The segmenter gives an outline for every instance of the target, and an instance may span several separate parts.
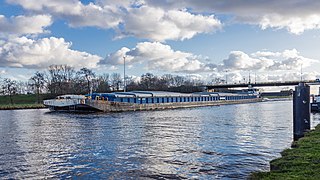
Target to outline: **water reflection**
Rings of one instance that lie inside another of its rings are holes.
[[[159,178],[196,179],[245,178],[250,172],[258,170],[268,170],[270,160],[279,156],[279,152],[289,147],[292,140],[292,102],[265,102],[257,103],[208,107],[158,111],[133,112],[105,114],[75,114],[49,113],[45,110],[0,111],[0,178],[34,179],[39,178],[69,178],[73,177],[86,178],[112,178],[116,179]],[[313,127],[317,124],[320,118],[318,114],[312,114]]]

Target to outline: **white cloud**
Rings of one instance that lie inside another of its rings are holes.
[[[268,59],[259,59],[250,57],[250,56],[243,52],[239,51],[231,51],[228,58],[223,60],[223,69],[243,70],[259,70],[267,68],[274,64],[274,63],[272,60]]]
[[[297,81],[301,80],[301,76],[300,72],[285,72],[287,73],[277,74],[271,74],[267,75],[267,80],[270,81],[289,81],[287,80],[293,81]],[[319,73],[315,72],[306,72],[302,74],[302,80],[315,80],[318,76],[319,78]]]
[[[125,18],[124,23],[124,27],[123,32],[121,32],[120,36],[132,35],[141,38],[145,38],[157,41],[174,40],[180,40],[189,39],[200,33],[208,33],[213,32],[221,28],[222,26],[219,20],[216,19],[213,15],[209,16],[197,15],[192,14],[186,11],[178,10],[174,10],[166,11],[160,8],[156,8],[145,6],[137,8],[132,8],[128,10],[129,12]]]
[[[123,64],[124,62],[124,58],[123,60],[124,56],[126,59],[125,59],[127,63],[132,63],[130,62],[134,59],[133,58],[132,56],[127,56],[126,53],[130,51],[130,49],[126,47],[124,47],[114,53],[108,54],[104,61],[101,61],[102,64],[106,64],[115,65]]]
[[[1,44],[0,49],[0,66],[4,67],[37,68],[46,68],[52,64],[67,64],[76,67],[86,67],[91,68],[96,67],[97,63],[101,58],[95,55],[70,49],[71,43],[66,41],[62,38],[57,38],[53,37],[36,40],[29,39],[25,37],[18,38],[12,38]]]
[[[93,3],[90,3],[86,5],[77,0],[40,0],[42,1],[36,0],[7,0],[7,2],[20,5],[25,9],[33,11],[39,13],[48,13],[56,17],[66,19],[69,23],[70,26],[75,27],[90,26],[94,26],[102,28],[112,28],[117,27],[120,22],[121,18],[120,14],[120,9],[112,6],[100,6]]]
[[[145,0],[150,6],[159,7],[167,9],[188,8],[201,13],[208,12],[225,15],[229,15],[233,16],[235,20],[241,23],[246,23],[259,25],[263,29],[269,28],[282,29],[287,29],[291,33],[296,34],[300,34],[307,30],[320,28],[320,14],[319,10],[320,6],[320,1],[306,0],[301,1],[293,0],[282,0],[280,3],[278,0],[258,1],[239,0],[235,2],[234,0],[225,0],[222,2],[218,1],[196,0],[198,1],[190,0],[181,1],[171,0],[162,1],[154,0]]]
[[[298,70],[302,67],[308,67],[312,64],[319,63],[319,61],[301,56],[300,56],[298,51],[295,49],[290,50],[285,50],[282,52],[266,52],[268,51],[263,52],[259,51],[250,55],[240,51],[232,51],[227,59],[223,59],[223,64],[219,66],[220,70],[243,70],[247,71],[280,70]]]
[[[169,45],[165,45],[159,42],[143,42],[137,44],[136,47],[131,49],[124,47],[117,51],[108,55],[104,60],[100,61],[100,64],[117,65],[123,64],[123,57],[126,57],[126,63],[130,65],[137,63],[143,64],[147,70],[161,70],[169,72],[185,72],[185,73],[218,71],[219,72],[223,72],[227,71],[231,76],[234,76],[235,81],[239,81],[240,77],[236,74],[242,70],[246,72],[250,71],[254,72],[259,71],[259,72],[268,71],[275,71],[300,70],[301,67],[306,68],[319,63],[319,61],[301,56],[296,49],[286,50],[282,52],[278,52],[260,51],[250,54],[240,51],[232,51],[227,58],[223,60],[221,64],[215,64],[191,53],[173,50]]]
[[[157,41],[178,40],[189,39],[200,33],[208,33],[213,32],[221,28],[221,22],[211,14],[223,15],[227,22],[230,22],[230,17],[237,22],[258,25],[263,29],[271,28],[278,29],[286,29],[291,33],[296,34],[300,34],[307,30],[316,29],[320,29],[320,2],[312,0],[304,0],[303,2],[294,0],[284,0],[280,2],[276,0],[264,1],[255,1],[239,0],[236,2],[233,0],[216,1],[198,0],[197,1],[191,0],[180,1],[172,0],[161,1],[155,0],[99,0],[85,4],[78,0],[7,0],[8,3],[20,5],[25,9],[35,13],[48,13],[55,17],[65,19],[71,27],[93,26],[106,29],[112,28],[119,33],[117,37],[134,36],[145,39]]]
[[[170,72],[200,72],[212,70],[213,69],[209,65],[202,62],[193,54],[179,51],[174,51],[169,45],[165,45],[159,42],[143,42],[137,44],[135,48],[131,49],[124,47],[114,53],[108,55],[104,60],[99,63],[104,64],[109,64],[114,65],[119,64],[123,64],[123,57],[126,56],[126,63],[130,64],[137,63],[146,63],[147,68],[151,70],[158,70]]]
[[[302,34],[305,30],[318,29],[320,28],[320,12],[319,14],[315,14],[309,15],[305,17],[295,16],[286,17],[278,14],[266,15],[262,17],[259,21],[259,23],[262,29],[272,28],[281,29],[285,28],[290,32],[297,35]]]
[[[0,32],[4,35],[16,35],[31,34],[35,34],[44,33],[47,31],[44,29],[52,24],[51,16],[47,15],[43,15],[25,16],[15,16],[8,18],[2,15],[0,15]]]
[[[199,14],[192,14],[185,10],[176,9],[172,10],[168,10],[160,8],[150,7],[142,1],[99,1],[95,3],[84,4],[77,0],[53,0],[7,0],[9,3],[21,5],[23,8],[36,13],[48,13],[57,18],[65,19],[71,27],[95,26],[100,28],[109,29],[109,28],[114,29],[117,33],[117,38],[120,38],[128,36],[134,36],[140,38],[156,41],[179,40],[189,39],[200,33],[210,33],[222,28],[221,22],[212,15],[207,16]]]

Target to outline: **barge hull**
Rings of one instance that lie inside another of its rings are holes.
[[[211,106],[216,106],[230,104],[240,104],[244,103],[261,102],[262,100],[261,98],[257,98],[255,99],[248,99],[233,101],[225,101],[203,102],[188,102],[162,103],[144,104],[130,103],[112,102],[96,100],[86,100],[85,104],[93,108],[103,112],[113,112],[134,111],[155,110],[167,109],[186,108],[196,107]]]
[[[46,106],[48,107],[50,111],[67,112],[97,112],[102,111],[91,106],[84,104],[75,104],[77,105],[63,106]]]

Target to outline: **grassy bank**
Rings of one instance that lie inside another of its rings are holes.
[[[12,104],[14,105],[9,104],[11,105],[0,105],[0,110],[5,110],[20,109],[37,109],[44,108],[46,107],[42,104]]]
[[[40,103],[38,103],[37,95],[33,94],[30,94],[26,95],[16,95],[12,96],[13,104],[11,104],[9,96],[0,96],[0,110],[17,109],[31,109],[40,108],[44,108],[44,106],[42,104],[43,99],[47,97],[47,95],[40,95]]]
[[[320,179],[320,124],[315,129],[308,133],[302,138],[296,142],[293,143],[293,148],[284,150],[281,154],[283,156],[270,162],[271,170],[270,172],[263,172],[253,173],[249,179]]]

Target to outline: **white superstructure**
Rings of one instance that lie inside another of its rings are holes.
[[[62,96],[57,96],[56,99],[44,100],[44,105],[49,107],[66,107],[73,106],[81,104],[85,104],[85,99],[87,98],[83,95],[60,95]]]

